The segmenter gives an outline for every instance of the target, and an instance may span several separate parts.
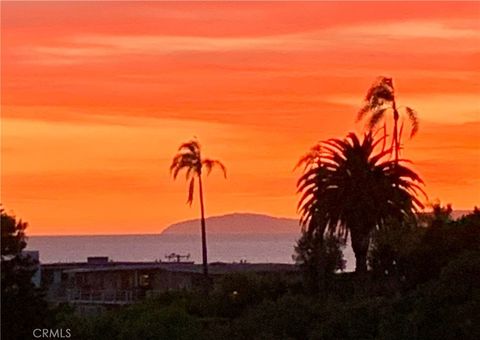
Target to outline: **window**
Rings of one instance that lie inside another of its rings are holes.
[[[150,286],[150,275],[148,274],[141,274],[139,278],[139,285],[142,287],[146,287]]]

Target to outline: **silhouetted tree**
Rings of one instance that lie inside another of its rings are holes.
[[[421,244],[410,257],[410,281],[414,284],[422,283],[438,276],[443,267],[460,254],[466,251],[480,251],[480,212],[478,208],[474,208],[473,212],[455,220],[451,216],[452,209],[451,205],[443,206],[439,204],[434,204],[432,213],[426,216],[423,226],[425,231]]]
[[[219,160],[203,159],[201,155],[201,147],[197,140],[193,140],[182,144],[179,148],[178,152],[173,159],[170,170],[175,180],[180,171],[184,169],[186,172],[186,179],[189,180],[189,187],[187,203],[191,205],[193,201],[195,184],[195,180],[198,180],[201,217],[202,256],[203,266],[203,272],[206,278],[208,275],[207,245],[206,236],[206,230],[205,215],[203,191],[202,178],[202,171],[206,170],[208,175],[214,167],[220,167],[226,179],[226,168]]]
[[[409,221],[405,220],[401,221],[394,219],[390,219],[385,222],[383,227],[379,230],[375,230],[373,240],[369,252],[368,260],[369,265],[376,277],[394,277],[402,281],[406,279],[408,272],[412,256],[421,245],[422,238],[425,232],[425,228],[420,227],[415,221]]]
[[[401,164],[384,158],[391,153],[391,149],[376,151],[378,145],[384,141],[385,136],[376,140],[370,131],[364,135],[363,142],[352,132],[344,139],[330,139],[319,144],[311,150],[310,154],[301,159],[301,164],[305,164],[304,172],[297,183],[298,192],[302,194],[298,206],[301,217],[300,223],[306,228],[316,228],[320,234],[334,234],[346,240],[350,233],[352,246],[356,259],[356,271],[363,274],[367,269],[367,254],[372,231],[376,228],[380,228],[389,217],[401,220],[405,218],[413,218],[416,211],[423,209],[423,205],[417,197],[418,193],[424,193],[420,185],[424,183],[415,172]]]
[[[1,209],[1,286],[1,339],[30,339],[34,328],[40,328],[45,324],[46,320],[47,305],[43,298],[42,292],[33,285],[32,278],[35,273],[37,264],[29,257],[21,252],[26,246],[26,240],[25,231],[27,224],[6,213]]]
[[[400,117],[399,110],[396,101],[393,79],[388,77],[379,77],[373,85],[369,89],[365,98],[365,102],[358,114],[357,121],[361,120],[369,113],[371,114],[368,123],[369,129],[371,130],[379,124],[385,117],[388,111],[392,111],[394,121],[392,143],[392,149],[396,162],[398,162],[398,156],[401,142],[402,127],[398,128],[398,121]],[[409,107],[405,107],[405,112],[412,125],[411,133],[410,136],[413,137],[418,131],[419,124],[417,114],[415,110]]]
[[[303,272],[306,285],[311,291],[315,293],[324,288],[325,280],[328,276],[334,273],[338,270],[344,270],[346,264],[342,250],[345,246],[344,240],[331,235],[326,237],[318,234],[315,230],[311,232],[303,229],[302,234],[295,247],[295,252],[293,259]]]

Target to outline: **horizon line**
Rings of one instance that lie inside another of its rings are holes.
[[[71,237],[94,236],[159,236],[170,227],[182,223],[191,222],[200,220],[200,218],[192,218],[178,221],[170,224],[163,229],[157,233],[153,232],[141,233],[103,233],[97,234],[93,233],[85,234],[34,234],[26,234],[26,238],[33,237]],[[265,216],[273,218],[281,218],[285,219],[298,220],[297,218],[289,217],[282,216],[270,215],[266,213],[250,212],[232,212],[228,213],[223,213],[218,215],[214,215],[206,217],[206,219],[217,217],[222,217],[230,215],[240,214],[244,214]],[[254,235],[271,234],[269,233],[214,233],[217,235],[226,235],[224,234],[233,235],[243,235],[247,234]],[[465,212],[473,212],[474,208],[469,209],[453,209],[452,212],[458,211]],[[195,234],[178,234],[172,233],[172,235],[197,235]],[[291,234],[289,233],[276,233],[279,234]],[[426,212],[431,212],[429,211],[423,211]]]

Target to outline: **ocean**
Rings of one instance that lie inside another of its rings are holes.
[[[32,236],[28,238],[27,250],[38,250],[40,254],[40,259],[42,263],[86,261],[88,256],[106,256],[115,261],[152,261],[159,260],[166,261],[166,255],[173,253],[184,255],[190,254],[190,260],[201,263],[201,241],[199,236],[193,235],[179,235],[169,234],[167,235],[116,235],[94,236]],[[293,263],[294,246],[299,234],[240,235],[224,234],[214,234],[208,236],[207,241],[209,262],[238,262],[242,260],[252,263]],[[354,270],[354,257],[351,248],[347,247],[344,251],[344,255],[347,262],[347,270]]]

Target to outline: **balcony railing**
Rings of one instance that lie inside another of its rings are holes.
[[[136,301],[138,296],[133,290],[93,290],[67,289],[66,296],[67,302],[74,303],[82,303],[105,304],[127,304],[132,303]]]

